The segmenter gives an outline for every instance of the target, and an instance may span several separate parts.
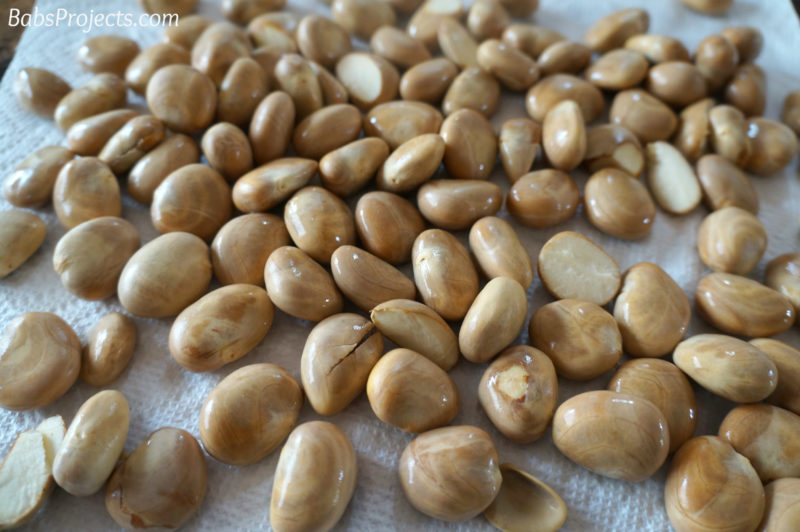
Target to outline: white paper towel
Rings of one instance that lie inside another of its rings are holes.
[[[476,424],[491,433],[503,461],[512,462],[540,477],[562,495],[570,511],[564,530],[659,531],[670,529],[662,503],[666,466],[650,479],[636,485],[596,476],[559,455],[548,432],[538,443],[514,445],[495,430],[478,404],[476,390],[484,366],[461,361],[451,373],[462,395],[461,409],[453,424]],[[152,431],[163,426],[181,427],[198,436],[198,412],[208,392],[223,378],[239,367],[260,361],[281,364],[299,380],[299,360],[305,338],[313,325],[278,313],[272,329],[263,342],[244,358],[213,373],[194,375],[182,369],[168,356],[167,337],[172,320],[136,319],[140,339],[131,366],[112,387],[124,392],[131,406],[131,425],[125,449],[128,453]],[[755,25],[765,33],[765,48],[757,62],[767,71],[768,102],[766,115],[776,119],[785,93],[800,86],[800,27],[789,0],[739,0],[724,18],[711,18],[690,11],[675,0],[543,0],[534,20],[579,41],[588,26],[601,15],[638,4],[651,13],[651,32],[676,36],[692,51],[703,37],[731,25]],[[359,468],[358,483],[354,496],[337,530],[484,530],[492,528],[482,516],[458,525],[436,521],[416,512],[405,500],[397,480],[397,460],[412,436],[382,423],[372,413],[363,395],[341,414],[328,418],[346,431],[357,451]],[[64,137],[52,122],[24,112],[15,102],[11,88],[15,71],[30,65],[55,70],[77,88],[91,76],[79,68],[74,57],[81,42],[89,36],[108,32],[97,28],[86,35],[80,27],[55,28],[28,28],[0,88],[0,179],[6,177],[23,158],[42,145],[62,143]],[[554,234],[567,229],[579,231],[602,245],[625,268],[644,259],[657,263],[676,279],[691,299],[698,279],[707,272],[695,249],[697,226],[708,211],[702,206],[688,216],[674,217],[659,211],[651,235],[640,241],[628,242],[611,238],[594,229],[580,213],[562,226],[536,231],[514,223],[534,261],[542,244]],[[63,290],[52,268],[53,248],[64,232],[50,207],[34,211],[46,221],[49,233],[41,249],[17,271],[0,282],[0,328],[25,311],[50,311],[62,316],[84,340],[88,329],[105,313],[122,310],[115,297],[102,302],[86,302]],[[267,528],[272,479],[279,451],[257,464],[240,468],[226,466],[208,457],[209,491],[200,512],[184,527],[189,530],[250,530]],[[780,254],[798,250],[798,220],[800,196],[795,160],[783,175],[752,179],[761,201],[760,217],[769,231],[769,244],[763,260],[751,276],[762,281],[765,262]],[[44,510],[26,527],[30,530],[105,530],[117,528],[103,506],[103,494],[77,499],[57,489]],[[33,427],[48,415],[61,414],[69,424],[79,406],[97,390],[79,382],[62,398],[44,409],[21,413],[0,411],[0,454],[4,455],[18,432]],[[137,1],[109,0],[101,3],[40,0],[37,9],[48,13],[62,7],[74,12],[141,13]],[[734,404],[698,389],[699,422],[697,434],[715,433],[723,416]],[[125,197],[122,214],[140,229],[144,243],[156,236],[146,208]],[[573,383],[560,378],[559,403],[576,393],[606,387],[611,371],[588,383]],[[522,95],[504,93],[501,109],[492,121],[498,129],[504,119],[525,115]],[[114,31],[134,37],[143,48],[160,41],[161,28],[127,28]],[[529,291],[529,315],[551,299],[537,279]],[[315,0],[289,0],[290,9],[303,13],[314,11],[329,14],[329,7]],[[220,18],[218,2],[207,0],[200,6],[204,13]],[[800,346],[797,327],[777,338]],[[693,315],[690,334],[712,330]],[[303,406],[300,422],[319,418],[308,405]],[[492,179],[507,189],[507,179],[497,170]],[[575,171],[581,189],[587,176]],[[527,325],[517,341],[528,342]],[[0,198],[0,210],[11,208],[4,198]]]

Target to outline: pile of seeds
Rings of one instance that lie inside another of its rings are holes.
[[[398,480],[410,505],[432,518],[460,522],[482,514],[501,530],[557,530],[568,513],[560,496],[533,475],[501,460],[490,434],[477,426],[449,426],[467,398],[476,398],[499,434],[519,444],[537,441],[552,427],[552,442],[564,456],[599,475],[636,483],[653,475],[673,452],[665,490],[666,513],[676,530],[783,530],[798,519],[787,509],[800,500],[800,423],[800,349],[770,338],[792,327],[800,302],[800,253],[788,252],[769,261],[763,283],[747,277],[765,255],[767,236],[750,176],[780,173],[798,154],[800,91],[786,96],[781,122],[765,117],[766,75],[755,63],[764,37],[753,27],[732,27],[704,39],[692,53],[672,37],[648,34],[649,14],[635,7],[607,15],[588,29],[582,44],[529,21],[537,0],[475,0],[467,10],[460,0],[333,0],[330,18],[284,12],[284,0],[223,0],[224,23],[191,14],[196,2],[142,1],[148,11],[181,11],[181,25],[166,30],[163,42],[145,49],[126,37],[105,34],[83,42],[77,60],[96,76],[77,90],[48,70],[30,67],[16,73],[14,91],[22,107],[55,120],[67,145],[40,147],[3,181],[3,195],[17,208],[52,208],[67,232],[54,248],[53,267],[67,291],[89,301],[117,297],[127,314],[111,313],[97,323],[84,346],[69,324],[52,313],[28,312],[7,324],[0,350],[0,407],[10,410],[40,409],[59,399],[80,378],[92,386],[111,386],[136,356],[136,318],[174,318],[167,343],[174,361],[190,372],[212,372],[243,357],[268,337],[276,312],[314,322],[296,368],[267,363],[244,365],[221,380],[201,407],[198,441],[186,430],[163,426],[123,457],[130,419],[128,400],[117,390],[100,391],[85,402],[68,426],[57,416],[20,435],[0,468],[0,528],[22,525],[45,503],[53,481],[73,496],[87,496],[104,489],[107,512],[123,528],[180,527],[196,513],[207,491],[206,453],[225,464],[246,467],[281,448],[268,513],[274,530],[328,530],[339,522],[356,488],[358,458],[347,434],[327,420],[296,424],[304,400],[322,417],[339,413],[364,393],[375,416],[389,426],[417,435],[398,458]],[[624,241],[649,236],[658,216],[690,214],[704,201],[711,212],[697,229],[698,256],[712,271],[697,283],[694,310],[719,333],[686,337],[693,306],[679,285],[658,265],[643,261],[622,272],[612,256],[584,234],[557,232],[538,252],[536,270],[514,227],[499,216],[504,201],[509,215],[532,230],[559,226],[580,212],[597,230]],[[45,224],[28,210],[0,211],[0,277],[22,266],[45,240]],[[698,407],[691,382],[736,404],[713,436],[694,437]],[[131,198],[150,207],[152,225],[162,235],[142,245],[138,228],[122,218],[122,182]],[[587,391],[558,404],[558,378],[585,381],[617,368],[606,390]],[[489,121],[506,91],[526,92],[525,109],[496,131]],[[535,274],[554,301],[531,311],[528,345],[511,345],[524,328]],[[477,390],[460,389],[448,373],[462,358],[483,372]],[[681,0],[691,8],[719,15],[732,1]],[[126,108],[129,88],[145,98],[151,115]],[[498,160],[511,185],[507,195],[489,179]],[[581,191],[569,172],[580,168],[592,174]]]

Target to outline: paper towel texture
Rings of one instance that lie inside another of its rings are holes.
[[[635,485],[599,477],[562,457],[553,444],[549,432],[535,444],[514,445],[495,430],[477,402],[477,386],[484,367],[461,360],[451,373],[463,400],[454,424],[474,424],[488,431],[497,445],[501,460],[524,468],[551,485],[564,499],[570,512],[564,531],[661,531],[671,529],[662,503],[666,466],[650,479]],[[313,324],[296,320],[278,312],[272,330],[256,349],[242,359],[215,372],[198,375],[182,370],[169,355],[166,341],[172,320],[135,319],[140,339],[131,365],[113,386],[126,396],[131,406],[131,425],[125,449],[128,453],[151,432],[162,426],[180,427],[197,436],[199,410],[208,392],[225,376],[248,363],[271,362],[283,366],[299,380],[299,361],[304,341]],[[729,14],[720,18],[707,17],[685,9],[677,0],[542,0],[534,22],[560,31],[569,38],[579,40],[594,19],[616,10],[639,5],[651,13],[650,32],[676,36],[692,51],[703,37],[732,25],[756,25],[765,35],[765,49],[757,61],[767,72],[768,102],[766,115],[777,119],[784,94],[800,87],[800,27],[789,0],[737,0]],[[353,498],[337,530],[488,530],[492,528],[482,516],[458,525],[436,521],[417,512],[407,502],[397,481],[397,459],[412,437],[377,420],[363,395],[342,413],[327,419],[341,427],[353,442],[358,456],[358,484]],[[79,68],[74,56],[86,37],[109,32],[103,28],[84,33],[82,27],[55,28],[33,27],[25,31],[16,56],[0,86],[0,181],[24,158],[40,146],[63,143],[63,135],[52,122],[24,112],[15,102],[12,91],[13,76],[21,67],[34,66],[54,70],[77,88],[91,76]],[[632,243],[608,237],[590,226],[581,212],[561,226],[537,231],[513,222],[534,262],[541,246],[553,235],[566,229],[578,231],[602,245],[624,269],[640,261],[654,261],[670,274],[692,299],[696,283],[707,271],[696,253],[696,231],[707,210],[703,205],[687,216],[673,217],[659,210],[650,236]],[[53,249],[64,232],[49,206],[35,211],[47,224],[48,236],[40,250],[22,267],[0,282],[0,327],[5,327],[15,316],[28,311],[50,311],[62,316],[84,340],[89,329],[105,313],[123,310],[114,296],[103,302],[85,302],[63,289],[52,267]],[[258,464],[240,468],[226,466],[208,457],[209,489],[201,511],[184,527],[188,530],[251,530],[268,528],[269,501],[278,450]],[[779,254],[798,251],[798,216],[800,212],[800,188],[795,160],[783,175],[752,178],[761,203],[760,218],[769,231],[768,249],[751,277],[762,281],[765,262]],[[103,506],[103,494],[77,499],[56,488],[46,508],[27,526],[28,530],[108,530],[117,528]],[[42,410],[20,413],[0,411],[0,454],[4,455],[18,432],[33,427],[43,418],[60,413],[69,424],[79,406],[97,390],[79,381],[64,397]],[[76,12],[141,13],[138,2],[109,0],[99,3],[39,0],[38,9],[47,13],[63,7]],[[715,433],[722,418],[733,404],[697,388],[699,417],[697,435]],[[124,197],[123,216],[139,228],[144,243],[158,235],[150,221],[148,208]],[[525,116],[522,94],[504,93],[501,108],[492,121],[497,129],[508,118]],[[573,383],[560,378],[559,403],[580,392],[605,388],[613,371],[587,383]],[[144,48],[160,41],[161,28],[124,28],[112,31],[134,37]],[[317,12],[329,14],[329,7],[315,0],[288,0],[289,8],[299,13]],[[529,292],[529,314],[552,299],[536,279]],[[202,12],[220,19],[218,1],[202,1]],[[689,334],[712,331],[694,314]],[[777,338],[800,346],[797,327]],[[299,422],[319,418],[308,405],[304,405]],[[508,184],[499,166],[491,179],[507,190]],[[581,190],[587,175],[573,172]],[[516,342],[528,343],[527,326]],[[0,198],[0,211],[12,207]],[[510,219],[504,207],[499,216]],[[466,243],[466,231],[458,235]]]

